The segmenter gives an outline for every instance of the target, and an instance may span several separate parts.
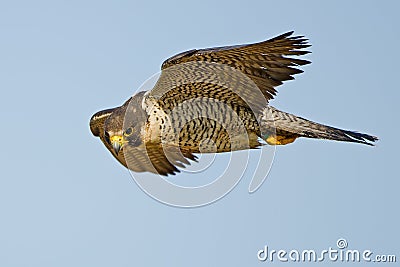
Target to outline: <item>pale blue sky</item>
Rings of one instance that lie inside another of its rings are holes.
[[[324,249],[335,246],[336,239],[344,237],[353,249],[370,249],[377,253],[396,254],[399,260],[399,195],[400,181],[397,167],[399,143],[399,100],[398,71],[400,39],[399,1],[257,1],[251,4],[247,1],[167,1],[163,2],[102,1],[1,1],[0,6],[0,108],[2,151],[1,155],[0,204],[0,266],[259,266],[271,264],[258,262],[256,254],[265,244],[274,249]],[[253,195],[248,194],[247,189],[251,177],[245,177],[229,195],[212,205],[195,209],[179,209],[160,204],[141,191],[131,178],[127,170],[117,163],[99,141],[91,136],[88,125],[89,117],[96,111],[121,104],[149,77],[158,71],[163,60],[178,52],[190,49],[260,41],[290,30],[308,37],[313,45],[308,58],[313,61],[297,79],[279,88],[279,95],[271,104],[281,109],[317,121],[344,128],[375,134],[381,138],[376,147],[314,140],[299,140],[293,144],[278,148],[271,172],[263,186]]]

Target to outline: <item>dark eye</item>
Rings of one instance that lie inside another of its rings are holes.
[[[107,143],[110,144],[110,137],[107,131],[106,133],[105,131],[104,136],[104,137]]]
[[[134,128],[130,127],[126,129],[124,133],[125,136],[129,136],[133,133],[133,129]]]

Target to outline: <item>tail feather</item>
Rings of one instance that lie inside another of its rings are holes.
[[[374,136],[354,131],[344,130],[324,125],[284,112],[278,110],[272,107],[268,107],[264,112],[262,119],[266,126],[266,131],[270,132],[271,126],[275,128],[276,132],[284,132],[288,137],[292,136],[312,138],[333,140],[349,142],[360,143],[373,146],[374,142],[379,139],[375,136]]]

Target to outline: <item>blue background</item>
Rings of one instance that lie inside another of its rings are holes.
[[[0,117],[1,121],[0,238],[0,266],[258,266],[270,264],[257,261],[257,251],[267,245],[272,249],[325,249],[336,246],[336,240],[341,237],[346,238],[351,249],[370,249],[378,254],[399,254],[399,176],[398,172],[399,124],[399,98],[398,74],[400,38],[398,1],[169,1],[161,2],[101,1],[1,1],[0,6]],[[272,169],[264,185],[254,194],[248,194],[247,189],[251,177],[245,177],[229,195],[212,205],[195,209],[174,208],[159,203],[142,192],[125,169],[116,162],[98,139],[92,137],[88,127],[89,118],[96,111],[121,104],[149,77],[158,71],[162,61],[175,53],[190,49],[260,41],[290,30],[310,38],[312,54],[306,57],[314,62],[305,68],[305,73],[279,87],[280,94],[271,104],[281,109],[319,122],[378,135],[381,139],[376,147],[316,140],[298,140],[293,144],[278,148]]]

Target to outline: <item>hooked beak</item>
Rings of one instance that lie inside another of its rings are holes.
[[[112,136],[110,139],[112,147],[116,155],[118,155],[120,151],[123,146],[124,142],[124,140],[122,136]]]

